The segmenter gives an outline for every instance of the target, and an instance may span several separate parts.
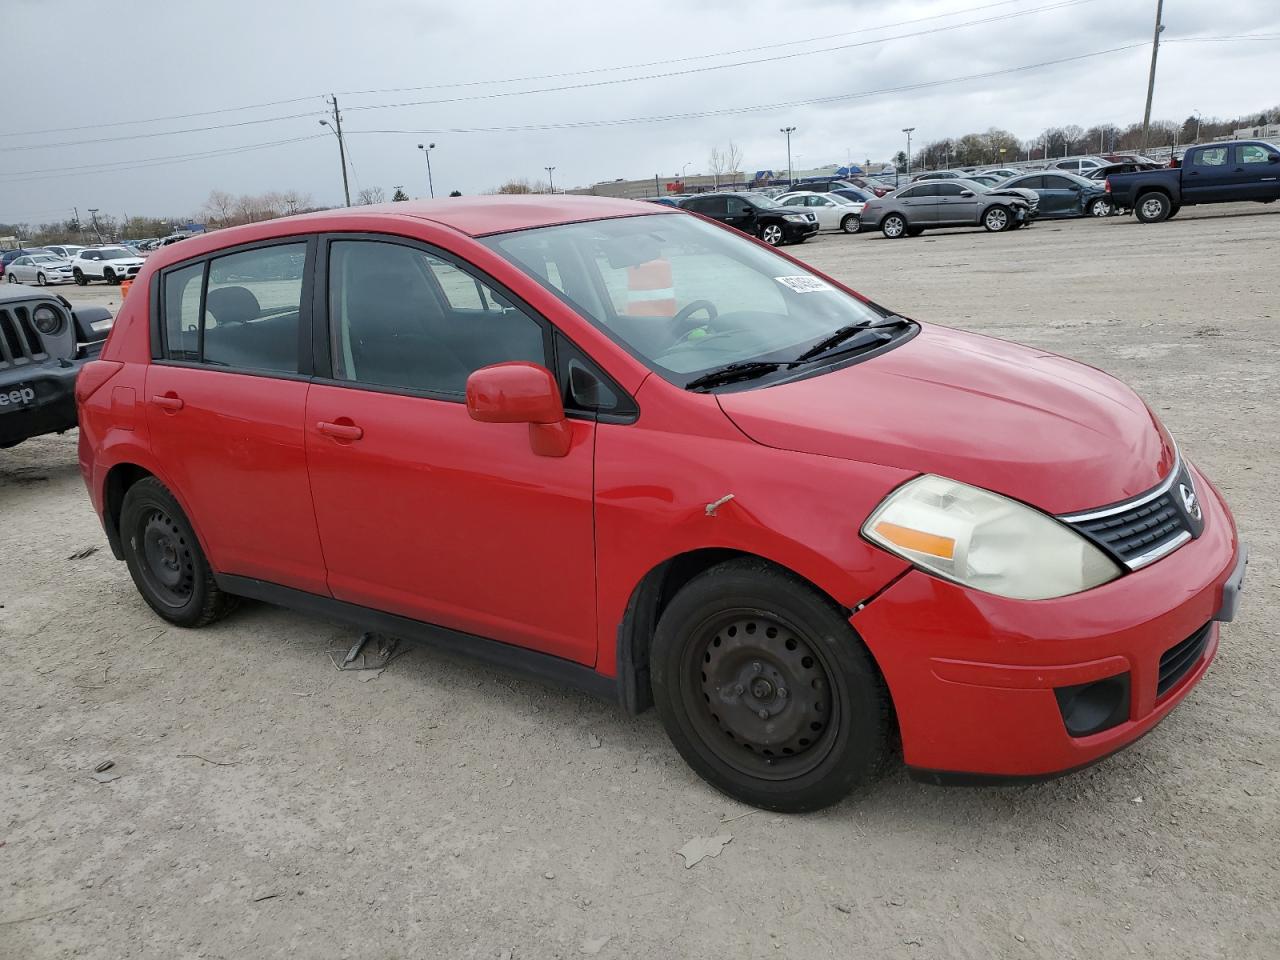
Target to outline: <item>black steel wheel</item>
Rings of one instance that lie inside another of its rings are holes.
[[[763,561],[746,559],[724,563],[694,578],[674,596],[659,621],[650,658],[655,703],[671,740],[695,771],[712,785],[735,798],[766,809],[794,812],[818,809],[835,802],[879,771],[888,748],[890,705],[886,688],[868,652],[837,608],[802,581]]]
[[[83,286],[87,285],[88,281],[81,269],[77,267],[73,271],[73,276],[74,282],[78,285]]]
[[[137,588],[144,599],[162,618],[181,626],[201,626],[219,619],[234,607],[234,598],[219,589],[193,529],[172,494],[156,478],[146,478],[134,484],[125,494],[119,522],[126,563]]]

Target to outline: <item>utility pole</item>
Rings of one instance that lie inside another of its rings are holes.
[[[911,165],[911,134],[917,128],[913,127],[903,128],[902,132],[906,134],[907,138],[906,163],[906,176],[910,181]]]
[[[327,120],[321,120],[320,125],[332,128],[337,136],[341,160],[345,203],[347,207],[351,206],[348,177],[347,165],[345,157],[345,144],[342,133],[341,124],[341,116],[336,96],[331,94],[329,101],[332,108],[332,124]]]
[[[793,126],[784,127],[779,130],[786,136],[787,150],[788,174],[788,186],[792,185],[794,181],[791,154],[791,135],[797,128]]]
[[[1153,39],[1153,45],[1142,133],[1142,148],[1145,149],[1148,145],[1150,122],[1160,37],[1164,27],[1162,20],[1163,0],[1157,0],[1156,15]]]
[[[102,243],[102,236],[96,218],[96,214],[99,208],[88,208],[91,215],[91,220],[99,243]]]
[[[434,199],[434,193],[433,180],[430,159],[430,151],[436,147],[436,143],[432,142],[427,144],[418,144],[418,148],[423,151],[426,158],[426,162],[428,171],[430,197]]]
[[[655,197],[659,197],[662,195],[659,186],[659,176],[656,172],[654,176],[655,192]]]
[[[543,168],[548,172],[549,192],[555,194],[553,178],[553,171],[557,168],[554,166],[548,166]]]

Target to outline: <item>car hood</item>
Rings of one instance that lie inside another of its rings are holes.
[[[1095,369],[1049,353],[982,336],[926,325],[914,339],[884,354],[829,373],[765,388],[717,394],[723,412],[752,440],[768,446],[943,475],[1025,501],[1051,513],[1066,513],[1114,503],[1150,489],[1167,476],[1177,456],[1171,439],[1141,399],[1126,385]]]

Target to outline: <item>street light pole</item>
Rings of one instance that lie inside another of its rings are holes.
[[[431,198],[434,198],[434,193],[433,180],[430,159],[430,151],[436,147],[436,143],[432,142],[427,144],[418,144],[418,148],[423,151],[426,158],[426,162],[428,171],[429,185],[429,193]]]
[[[788,186],[792,185],[794,181],[791,154],[791,135],[797,128],[793,126],[790,126],[779,129],[786,136],[787,150],[788,174]]]
[[[553,176],[553,171],[557,168],[554,166],[548,166],[544,168],[548,172],[549,193],[555,194]]]
[[[1150,122],[1160,37],[1164,27],[1162,19],[1163,0],[1157,0],[1156,17],[1153,38],[1153,45],[1142,133],[1142,146],[1144,150],[1148,145]]]
[[[903,128],[902,132],[906,134],[907,138],[906,163],[906,174],[909,181],[911,170],[911,134],[917,128],[913,127]]]
[[[332,125],[328,119],[319,121],[321,125],[328,127],[334,132],[337,138],[340,152],[340,159],[342,170],[345,203],[347,207],[351,207],[347,166],[345,155],[345,142],[342,134],[341,123],[341,117],[336,96],[331,94],[329,101],[332,108]]]

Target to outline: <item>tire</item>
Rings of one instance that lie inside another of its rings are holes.
[[[784,244],[785,236],[783,228],[777,224],[766,224],[761,227],[760,234],[760,239],[767,244],[774,247]]]
[[[114,271],[110,268],[104,268],[103,280],[109,285],[115,285],[119,282]]]
[[[1094,200],[1090,203],[1086,211],[1087,215],[1100,218],[1112,216],[1115,212],[1114,206],[1110,200],[1103,197]]]
[[[6,279],[9,284],[15,284],[19,282],[17,279],[15,274],[10,270],[6,275]]]
[[[881,232],[886,238],[897,239],[908,235],[909,229],[906,219],[903,215],[896,213],[890,213],[883,218],[880,225]]]
[[[1149,192],[1138,197],[1134,210],[1136,218],[1143,223],[1157,223],[1169,218],[1172,204],[1168,196],[1158,192]]]
[[[1009,229],[1015,218],[1009,208],[1001,205],[997,205],[988,209],[983,215],[983,226],[989,232],[1003,232]]]
[[[45,275],[41,271],[37,276],[37,286],[47,286],[47,279]]]
[[[797,578],[761,560],[741,559],[720,564],[695,577],[677,593],[659,619],[651,651],[652,688],[657,711],[673,744],[697,774],[717,789],[743,802],[771,811],[804,812],[829,806],[881,773],[891,742],[891,701],[874,661],[837,607]]]
[[[858,215],[850,214],[841,219],[840,228],[845,234],[855,234],[859,232],[860,228],[860,221]]]
[[[216,584],[212,571],[190,524],[173,495],[155,478],[147,477],[131,486],[124,497],[120,518],[121,539],[128,569],[141,596],[160,617],[178,626],[200,627],[218,620],[234,609],[238,599],[223,592]]]
[[[78,285],[83,286],[87,286],[88,280],[78,266],[73,271],[74,282]]]

